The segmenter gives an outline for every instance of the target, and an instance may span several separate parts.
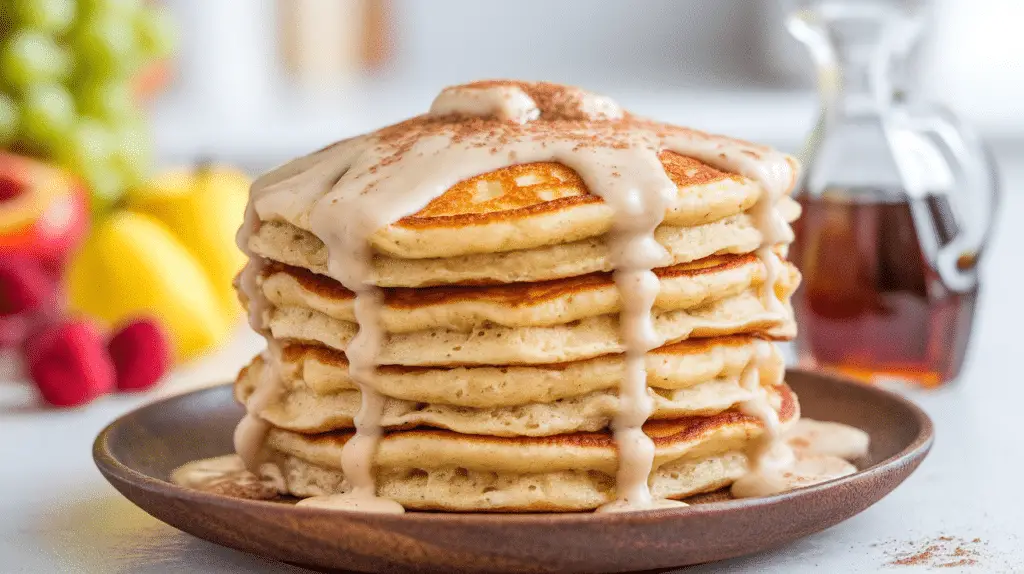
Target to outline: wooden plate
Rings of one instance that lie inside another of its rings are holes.
[[[166,482],[171,470],[188,461],[232,452],[232,430],[242,414],[227,385],[170,398],[130,412],[107,427],[94,442],[94,458],[103,475],[125,496],[153,516],[188,533],[233,548],[308,567],[373,572],[616,572],[660,569],[724,559],[761,551],[828,528],[864,510],[895,488],[918,466],[932,445],[933,424],[922,410],[898,395],[880,389],[818,374],[791,371],[786,379],[799,396],[805,417],[836,421],[862,428],[871,435],[871,451],[858,474],[768,498],[712,502],[683,508],[616,514],[534,514],[512,515],[413,513],[402,515],[373,515],[327,511],[274,502],[241,500],[185,489]]]

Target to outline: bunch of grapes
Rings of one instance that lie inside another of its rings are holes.
[[[2,0],[4,6],[0,16],[0,148],[45,158],[78,174],[90,188],[95,210],[110,206],[130,187],[141,182],[150,167],[150,138],[131,83],[145,64],[168,56],[174,44],[174,30],[164,11],[137,0]]]

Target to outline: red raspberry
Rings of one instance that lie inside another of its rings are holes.
[[[39,389],[45,402],[55,406],[68,407],[83,405],[112,390],[115,378],[114,366],[103,344],[102,335],[93,324],[82,320],[72,320],[55,324],[30,335],[25,344],[25,358],[32,379]]]
[[[162,327],[153,319],[140,319],[126,325],[109,340],[108,349],[116,369],[116,386],[119,391],[143,391],[152,387],[160,380],[170,367],[171,357],[169,340]]]
[[[55,289],[55,282],[46,275],[38,263],[31,259],[23,257],[2,257],[0,261],[0,316],[6,316],[24,313],[36,309],[47,299],[52,295]]]

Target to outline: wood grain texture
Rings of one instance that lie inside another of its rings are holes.
[[[231,433],[242,413],[226,385],[167,399],[136,410],[112,423],[95,439],[94,458],[103,475],[125,496],[154,517],[191,534],[233,548],[316,569],[381,572],[618,572],[662,569],[723,559],[761,551],[830,527],[864,510],[895,488],[918,466],[932,445],[933,427],[925,412],[894,393],[822,375],[791,371],[786,379],[799,396],[804,416],[854,425],[870,433],[872,444],[869,456],[858,464],[862,471],[848,477],[769,498],[710,502],[684,508],[620,514],[534,514],[510,515],[415,513],[400,515],[370,515],[333,512],[278,503],[243,500],[188,490],[166,482],[171,470],[188,461],[232,452]]]

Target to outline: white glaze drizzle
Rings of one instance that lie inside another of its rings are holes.
[[[642,429],[653,410],[653,401],[647,391],[646,353],[665,343],[654,327],[652,309],[660,288],[660,281],[651,269],[671,263],[671,256],[654,238],[654,231],[661,222],[675,190],[675,185],[664,186],[663,182],[653,181],[647,188],[606,191],[602,196],[615,212],[615,222],[609,241],[615,281],[621,300],[620,322],[621,336],[625,348],[624,373],[619,389],[619,410],[612,425],[619,454],[619,464],[616,479],[617,500],[601,507],[598,511],[615,511],[638,508],[651,508],[653,502],[648,483],[654,461],[655,445]],[[657,171],[661,166],[647,167]]]
[[[445,91],[444,96],[436,98],[430,109],[430,114],[435,116],[456,115],[487,117],[524,124],[540,117],[540,111],[533,99],[516,87],[498,86],[486,91],[462,88],[457,86]]]
[[[765,477],[789,467],[795,462],[794,453],[782,439],[782,430],[779,415],[770,403],[768,388],[781,383],[781,380],[771,381],[767,385],[761,379],[762,365],[769,357],[774,348],[766,341],[758,341],[754,356],[742,372],[740,383],[751,394],[751,398],[739,405],[741,412],[759,419],[763,427],[763,435],[749,453],[751,471],[734,483],[732,491],[735,496],[746,491],[742,485],[748,483],[761,484],[765,482]]]
[[[732,485],[731,494],[737,498],[763,497],[789,491],[798,488],[809,486],[855,473],[857,469],[850,463],[838,457],[817,455],[802,455],[796,457],[784,466],[763,466],[760,471],[743,476]]]
[[[850,461],[854,461],[868,455],[870,442],[869,435],[863,430],[842,423],[820,421],[804,418],[800,418],[785,434],[785,440],[798,456],[802,454],[830,456],[841,458]]]
[[[192,461],[172,471],[170,478],[171,482],[177,485],[198,490],[214,491],[238,497],[262,499],[273,498],[286,491],[283,477],[278,467],[270,463],[263,464],[254,472],[249,470],[240,455],[231,454],[211,458]]]
[[[620,390],[622,406],[613,426],[619,454],[618,499],[609,510],[633,509],[665,505],[665,501],[652,501],[647,481],[654,459],[654,445],[641,429],[652,409],[643,363],[645,353],[663,343],[653,328],[651,309],[659,287],[651,268],[667,265],[670,257],[652,237],[677,189],[661,165],[658,154],[667,149],[758,181],[764,190],[752,212],[764,239],[758,253],[766,268],[765,301],[770,310],[782,311],[774,289],[781,263],[770,247],[791,240],[791,230],[774,205],[795,181],[795,166],[786,156],[753,144],[627,117],[612,100],[567,87],[505,82],[484,82],[445,89],[431,106],[432,114],[364,136],[346,140],[281,167],[254,183],[249,203],[262,220],[284,220],[310,230],[327,245],[329,274],[356,294],[356,315],[361,330],[346,351],[352,375],[364,397],[356,421],[356,433],[343,447],[342,468],[351,489],[343,495],[306,499],[308,505],[392,512],[401,508],[377,498],[372,462],[381,433],[380,418],[383,399],[373,384],[379,350],[385,337],[380,320],[380,293],[374,284],[371,236],[378,230],[420,210],[459,181],[517,163],[555,160],[575,170],[593,193],[602,197],[617,213],[610,242],[622,307],[620,317],[627,368]],[[272,396],[273,382],[261,383],[253,397]],[[254,302],[255,284],[243,277],[242,288]],[[769,422],[771,416],[754,402],[747,406]],[[258,405],[250,399],[248,420]],[[246,443],[261,433],[246,431]],[[249,238],[240,233],[240,245]]]
[[[760,420],[765,432],[749,453],[750,471],[732,484],[731,493],[736,498],[767,496],[831,480],[856,472],[856,468],[848,462],[866,454],[868,442],[866,433],[858,429],[837,423],[823,423],[806,419],[797,421],[785,433],[777,412],[770,404],[768,389],[782,384],[783,372],[772,373],[773,381],[762,381],[763,365],[775,350],[771,343],[759,340],[756,354],[741,374],[741,384],[753,397],[740,405],[741,411]]]
[[[278,363],[280,355],[276,341],[270,336],[265,324],[265,313],[269,305],[258,284],[260,275],[266,264],[265,260],[251,251],[248,245],[249,239],[259,225],[259,219],[250,201],[246,209],[243,223],[236,236],[236,244],[249,258],[239,277],[239,289],[247,300],[249,325],[266,339],[268,346],[262,353],[265,364],[270,366],[262,371],[261,378],[255,390],[245,402],[246,413],[235,428],[233,439],[235,450],[245,467],[253,473],[259,473],[261,466],[261,455],[262,447],[270,425],[258,415],[280,394]]]

